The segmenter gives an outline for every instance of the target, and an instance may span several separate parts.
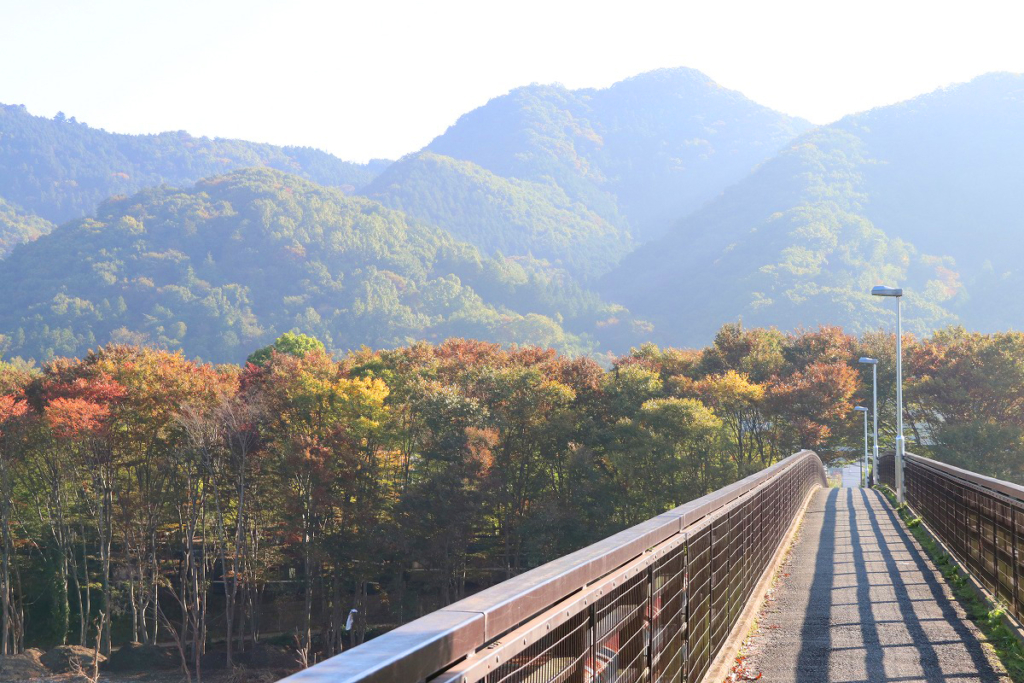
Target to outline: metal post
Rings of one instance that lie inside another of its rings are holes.
[[[591,670],[595,676],[598,669],[596,640],[597,640],[596,632],[597,628],[596,611],[595,605],[592,601],[588,608],[588,618],[589,641],[588,645]]]
[[[873,375],[873,454],[872,471],[872,484],[878,484],[878,426],[877,393],[877,363],[872,365]]]
[[[1020,605],[1018,555],[1016,508],[1010,505],[1011,519],[1011,529],[1013,564],[1013,596],[1011,608],[1011,613],[1019,619],[1020,615],[1019,607]]]
[[[904,473],[904,448],[902,386],[902,337],[901,314],[901,295],[897,299],[897,327],[896,350],[897,398],[897,434],[895,448],[895,482],[897,490],[897,504],[905,504]]]
[[[868,446],[868,435],[867,422],[868,408],[861,406],[856,406],[854,410],[863,414],[864,422],[864,457],[860,459],[861,487],[865,487],[867,484]]]
[[[863,414],[864,418],[864,457],[862,461],[862,487],[866,487],[868,483],[868,437],[868,426],[867,413],[866,410]]]
[[[647,620],[646,625],[648,632],[646,638],[647,642],[646,647],[646,668],[649,676],[652,675],[653,669],[654,648],[655,642],[654,633],[655,625],[652,620]],[[648,613],[653,617],[654,593],[654,565],[653,563],[647,567],[646,578],[647,602],[646,608]]]

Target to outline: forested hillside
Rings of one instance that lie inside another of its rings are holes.
[[[214,360],[238,360],[241,350],[295,327],[319,335],[334,349],[395,344],[456,334],[506,342],[532,342],[576,352],[622,351],[645,338],[651,329],[620,307],[603,304],[587,284],[613,267],[637,242],[633,235],[648,235],[715,195],[808,126],[760,106],[690,70],[674,69],[645,74],[602,90],[570,91],[559,86],[527,86],[464,116],[424,152],[406,157],[374,182],[387,162],[356,166],[319,151],[194,137],[182,132],[140,136],[110,134],[61,115],[48,119],[32,116],[21,106],[0,106],[0,255],[73,219],[49,238],[16,253],[0,272],[10,294],[0,306],[3,353],[38,358],[81,353],[108,340],[145,341]],[[271,188],[277,181],[249,173],[200,182],[194,189],[174,190],[243,166],[277,168],[350,193],[358,191],[400,212],[388,212],[375,202],[353,203],[308,187]],[[347,230],[366,238],[339,238]]]
[[[469,242],[489,254],[526,255],[547,260],[582,277],[604,273],[634,246],[627,231],[608,222],[580,202],[570,199],[562,188],[550,182],[538,182],[501,177],[474,164],[426,152],[398,160],[363,190],[363,194],[410,215],[443,227],[459,239]]]
[[[860,378],[851,363],[861,344],[835,328],[798,336],[734,327],[724,329],[713,347],[692,352],[644,347],[605,370],[590,358],[572,358],[539,348],[513,348],[461,338],[382,351],[364,349],[335,360],[313,338],[289,334],[253,354],[246,367],[201,365],[172,352],[111,345],[78,359],[60,359],[38,371],[0,362],[0,432],[4,455],[0,494],[16,513],[0,516],[0,559],[25,579],[3,596],[20,609],[3,612],[8,651],[63,642],[96,643],[105,653],[126,642],[180,643],[184,668],[196,674],[282,633],[302,662],[337,653],[350,606],[359,609],[347,646],[768,466],[800,446],[816,446],[825,457],[855,425],[847,415]],[[757,440],[736,438],[756,418]],[[212,653],[212,644],[226,636],[233,646]]]
[[[127,135],[108,133],[59,114],[52,119],[33,116],[21,105],[0,105],[0,197],[53,223],[59,223],[92,213],[102,201],[112,196],[132,193],[149,186],[190,184],[204,177],[220,174],[242,167],[267,166],[299,175],[325,185],[347,188],[350,192],[367,183],[386,166],[387,162],[379,161],[364,165],[345,162],[329,154],[311,148],[281,147],[237,140],[196,138],[183,131],[162,133],[157,135]]]
[[[677,219],[702,205],[773,154],[810,125],[760,106],[690,69],[664,69],[635,77],[601,90],[569,90],[560,86],[534,85],[517,89],[464,116],[422,152],[398,160],[364,190],[367,195],[448,230],[487,252],[542,257],[586,279],[606,273],[637,243],[660,234]]]
[[[663,338],[686,344],[701,344],[724,320],[740,318],[753,325],[778,325],[785,329],[835,322],[856,331],[872,329],[895,315],[892,306],[866,295],[873,283],[901,283],[908,293],[905,311],[909,329],[925,332],[957,320],[982,331],[1018,327],[1024,319],[1024,301],[1018,296],[1024,247],[1024,126],[1024,76],[994,75],[853,117],[808,133],[712,203],[682,220],[668,236],[641,247],[603,280],[603,292],[654,322]]]
[[[582,203],[613,225],[631,229],[635,238],[643,241],[662,234],[671,224],[740,179],[811,126],[808,122],[775,112],[715,83],[701,72],[680,68],[657,70],[622,81],[606,89],[570,90],[560,86],[535,85],[519,88],[467,114],[426,148],[431,152],[474,162],[500,176],[557,184],[571,199]]]
[[[351,164],[319,151],[171,134],[118,136],[64,118],[33,118],[21,107],[0,106],[0,379],[0,564],[16,578],[0,579],[0,651],[73,641],[108,651],[137,640],[154,652],[171,641],[186,676],[278,635],[298,662],[308,663],[349,645],[771,465],[799,448],[815,448],[826,460],[846,457],[863,433],[853,404],[869,401],[872,376],[858,356],[878,357],[882,445],[895,437],[895,351],[893,302],[868,296],[872,284],[905,287],[905,424],[911,450],[1005,479],[1024,482],[1024,332],[967,332],[1020,327],[1024,312],[1024,76],[994,75],[817,128],[760,106],[690,69],[647,73],[598,91],[535,85],[517,89],[464,116],[426,148],[392,163]],[[344,628],[349,606],[358,606],[353,630]]]
[[[103,204],[95,217],[74,221],[19,249],[0,264],[0,332],[7,354],[43,359],[58,355],[79,355],[110,340],[144,342],[185,351],[211,361],[240,361],[251,348],[294,328],[316,335],[334,349],[393,347],[417,339],[442,339],[455,334],[503,342],[530,342],[578,353],[600,351],[589,334],[600,321],[611,336],[619,329],[629,336],[631,321],[558,273],[531,261],[482,257],[476,249],[375,202],[269,169],[250,169],[208,179],[188,189],[157,188]]]
[[[872,371],[855,361],[864,354],[879,358],[881,442],[890,444],[895,432],[894,335],[872,333],[857,338],[833,327],[793,334],[728,324],[705,349],[685,350],[644,346],[602,368],[591,359],[459,339],[330,357],[315,338],[289,334],[251,355],[252,364],[215,366],[191,362],[178,353],[121,345],[106,346],[80,359],[61,359],[36,369],[0,362],[0,501],[0,564],[18,579],[0,584],[4,601],[2,639],[7,652],[68,641],[110,651],[127,642],[178,644],[181,656],[150,647],[154,667],[169,660],[193,674],[235,662],[281,633],[299,662],[337,653],[350,606],[358,609],[346,646],[693,499],[807,446],[827,460],[849,456],[848,444],[859,443],[861,422],[851,408],[871,397]],[[904,340],[908,448],[991,475],[1020,482],[1024,472],[1024,334],[983,335],[950,328],[924,340]]]
[[[54,227],[49,221],[21,210],[0,197],[0,258],[4,257],[18,244],[31,241],[51,231]]]
[[[690,69],[667,69],[644,74],[599,91],[535,85],[517,89],[467,114],[425,149],[393,163],[348,164],[322,152],[168,133],[154,136],[113,135],[64,118],[40,119],[17,107],[0,107],[0,257],[22,242],[38,241],[14,252],[0,272],[0,284],[10,293],[0,307],[4,352],[41,358],[82,352],[109,339],[145,340],[209,359],[238,360],[243,348],[296,328],[319,335],[335,350],[454,335],[545,344],[570,352],[621,352],[646,339],[699,346],[730,319],[785,329],[839,323],[857,332],[892,323],[892,305],[866,296],[871,285],[886,281],[906,286],[907,329],[925,333],[956,321],[982,331],[1017,327],[1024,318],[1024,268],[1024,163],[1024,76],[996,74],[808,131],[807,123],[761,107]],[[317,181],[318,187],[266,171],[217,175],[240,165],[274,167]],[[194,189],[147,189],[129,200],[124,194],[167,183],[184,187],[205,176]],[[45,238],[55,222],[71,215],[76,219]],[[81,219],[109,196],[94,218]]]

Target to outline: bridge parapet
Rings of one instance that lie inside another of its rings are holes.
[[[706,674],[812,488],[826,485],[825,469],[815,452],[802,451],[754,475],[453,604],[285,679],[289,683],[367,683],[413,681],[511,683],[515,681],[554,682],[700,681]]]
[[[1024,562],[1019,550],[1024,548],[1024,486],[993,478],[907,452],[905,456],[904,472],[906,501],[928,527],[987,590],[1006,604],[1011,614],[1020,622],[1024,616]],[[890,487],[894,487],[894,455],[887,454],[879,458],[879,480]]]

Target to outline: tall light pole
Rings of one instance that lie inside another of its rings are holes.
[[[868,430],[867,415],[869,411],[867,407],[857,406],[854,411],[862,412],[864,417],[864,456],[862,460],[861,471],[861,483],[862,487],[866,486],[867,482],[868,441]]]
[[[897,301],[896,367],[897,381],[897,434],[895,448],[895,480],[897,500],[899,504],[905,503],[904,479],[903,465],[904,455],[902,385],[902,340],[901,317],[901,300],[903,293],[902,288],[882,286],[874,286],[870,293],[875,296],[895,297]]]
[[[864,364],[868,364],[872,366],[873,380],[873,453],[871,471],[871,483],[877,483],[878,471],[878,424],[877,401],[877,370],[878,360],[870,357],[860,357],[859,363]]]

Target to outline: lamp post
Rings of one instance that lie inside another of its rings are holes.
[[[905,503],[903,462],[904,458],[903,414],[902,393],[902,347],[901,308],[902,288],[882,286],[874,286],[870,293],[875,296],[895,297],[897,301],[896,367],[897,381],[897,432],[895,448],[895,480],[897,499],[899,504]]]
[[[867,415],[870,409],[860,406],[855,407],[855,411],[863,413],[864,419],[864,456],[862,460],[861,471],[861,483],[862,487],[866,486],[867,478],[868,444],[868,430]]]
[[[859,363],[864,364],[872,365],[873,382],[873,454],[871,468],[871,484],[877,483],[878,471],[878,424],[877,401],[877,370],[878,360],[870,357],[860,357]]]

